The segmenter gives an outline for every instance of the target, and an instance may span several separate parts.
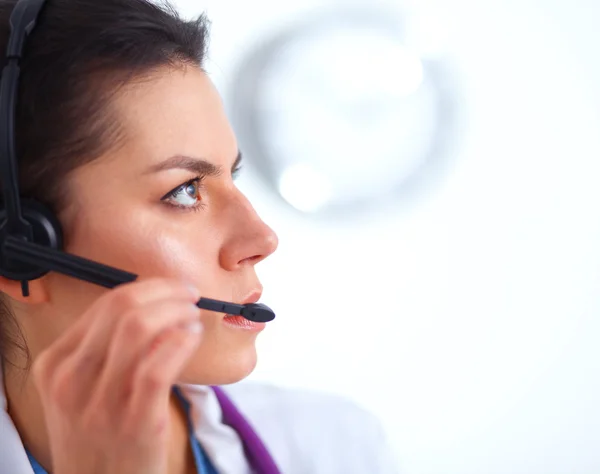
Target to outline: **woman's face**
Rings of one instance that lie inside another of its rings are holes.
[[[218,93],[206,75],[195,67],[160,72],[153,79],[129,86],[116,100],[117,111],[123,122],[126,138],[123,146],[94,162],[78,169],[69,177],[67,184],[72,204],[61,216],[65,229],[67,251],[145,276],[175,277],[192,282],[206,297],[239,303],[256,301],[260,297],[261,287],[253,266],[276,250],[277,236],[258,216],[234,183],[233,176],[239,164],[239,153],[235,137],[225,115]],[[181,383],[220,384],[238,381],[250,373],[256,364],[255,340],[259,331],[228,324],[222,314],[207,311],[200,314],[204,327],[203,342],[183,374]],[[48,274],[48,280],[52,321],[48,323],[44,337],[54,339],[71,325],[105,289],[56,274]]]

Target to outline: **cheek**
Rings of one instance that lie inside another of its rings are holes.
[[[198,284],[204,284],[213,280],[214,272],[218,270],[218,239],[214,236],[207,238],[202,231],[201,224],[191,216],[170,219],[161,212],[152,213],[142,211],[118,216],[113,213],[110,218],[110,225],[106,225],[106,217],[90,218],[72,230],[68,245],[68,250],[91,259],[147,277],[155,276],[183,278]]]
[[[226,238],[220,226],[208,222],[209,217],[205,215],[173,216],[162,211],[137,209],[128,211],[108,212],[106,208],[101,212],[95,208],[85,213],[86,219],[73,220],[75,224],[68,229],[67,250],[81,256],[145,276],[167,276],[185,279],[197,285],[206,296],[228,300],[233,298],[233,287],[232,274],[222,269],[219,263],[219,252]],[[204,325],[203,342],[183,372],[181,382],[205,384],[225,384],[239,381],[252,372],[256,363],[255,335],[225,328],[220,319],[211,312],[205,312],[201,315]],[[74,318],[81,314],[86,307],[106,290],[102,288],[57,276],[56,292],[61,293],[64,310]]]

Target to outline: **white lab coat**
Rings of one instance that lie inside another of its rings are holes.
[[[343,398],[306,391],[284,389],[256,383],[243,382],[223,387],[240,412],[244,414],[264,442],[283,474],[397,474],[396,465],[379,422],[375,417]],[[0,474],[33,474],[32,469],[19,435],[6,411],[6,401],[0,368]],[[215,449],[221,453],[221,457],[216,464],[223,474],[236,474],[247,471],[247,467],[237,463],[236,457],[241,451],[241,442],[223,426],[213,430],[210,426],[196,426],[196,433],[201,442],[208,445],[208,452]],[[189,402],[208,418],[217,419],[212,391],[207,388],[188,386],[186,393]]]
[[[375,416],[342,397],[309,391],[287,389],[255,383],[240,383],[225,388],[227,393],[241,411],[253,425],[272,455],[283,474],[399,474],[397,464],[379,420]]]

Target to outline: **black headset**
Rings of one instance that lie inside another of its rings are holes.
[[[18,171],[14,132],[20,70],[20,65],[26,41],[34,27],[46,0],[18,0],[10,16],[10,34],[6,56],[7,61],[0,78],[0,180],[2,184],[4,201],[0,209],[0,275],[15,281],[21,281],[23,296],[29,296],[28,282],[53,271],[109,288],[136,280],[139,276],[64,252],[61,226],[55,214],[47,207],[38,202],[22,199],[19,194]],[[268,322],[275,318],[274,312],[264,304],[258,303],[242,305],[205,298],[201,298],[197,304],[198,308],[234,315],[240,315],[249,320],[257,322]]]

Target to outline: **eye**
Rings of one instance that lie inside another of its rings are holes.
[[[202,187],[201,182],[202,178],[198,177],[179,186],[167,194],[161,200],[176,207],[187,209],[193,209],[202,205],[202,197],[200,193]]]

